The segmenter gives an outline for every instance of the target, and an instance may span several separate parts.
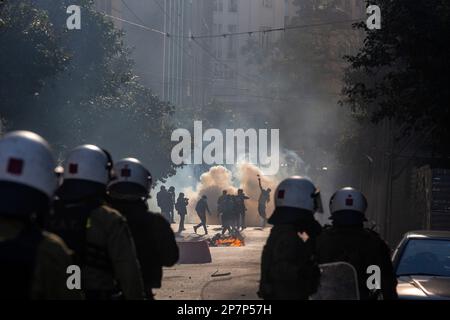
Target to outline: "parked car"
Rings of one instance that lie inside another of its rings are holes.
[[[415,231],[406,233],[393,254],[393,263],[398,282],[397,291],[400,299],[425,299],[450,300],[450,231]]]

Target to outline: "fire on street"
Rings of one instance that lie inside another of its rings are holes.
[[[236,300],[259,299],[257,294],[260,272],[260,262],[262,249],[271,229],[269,228],[262,229],[250,227],[244,230],[242,234],[245,238],[245,246],[235,247],[225,247],[221,246],[209,248],[212,258],[212,262],[203,264],[178,264],[171,268],[164,268],[164,274],[162,288],[155,291],[156,295],[156,299],[217,299]],[[177,237],[177,242],[186,239],[202,241],[207,239],[199,235],[183,234],[184,237]],[[212,231],[219,226],[211,226]],[[190,230],[190,224],[186,228]]]

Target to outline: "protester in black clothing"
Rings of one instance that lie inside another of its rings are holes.
[[[182,233],[181,232],[186,230],[184,227],[185,216],[187,215],[187,207],[189,200],[190,199],[186,198],[184,193],[180,193],[175,204],[175,207],[177,211],[180,216],[180,220],[179,224],[178,233]]]
[[[262,221],[261,223],[262,223],[261,227],[263,228],[265,227],[267,218],[266,217],[266,204],[269,203],[270,199],[270,194],[271,190],[270,188],[266,189],[263,188],[261,183],[261,179],[259,175],[258,174],[258,179],[260,190],[261,191],[260,196],[258,200],[258,212],[260,216]]]
[[[207,200],[207,196],[203,195],[199,201],[198,201],[196,206],[195,209],[201,221],[198,225],[194,226],[194,232],[196,233],[198,228],[202,226],[203,226],[206,235],[207,234],[208,234],[206,222],[206,212],[211,213],[208,206]]]
[[[170,223],[171,222],[170,215],[170,195],[165,186],[161,186],[160,190],[157,194],[157,204],[161,211],[162,216]]]
[[[245,195],[243,189],[238,189],[238,193],[235,197],[235,206],[236,212],[237,226],[236,227],[241,230],[244,230],[246,227],[246,213],[247,209],[245,205],[245,200],[251,199],[249,197]]]
[[[226,195],[223,200],[222,205],[222,233],[223,235],[227,231],[231,234],[235,228],[234,227],[235,221],[235,217],[234,213],[235,205],[234,196],[230,195]]]
[[[175,189],[172,185],[170,188],[169,186],[168,192],[170,197],[169,198],[169,213],[170,221],[171,223],[175,223],[174,216],[174,210],[176,199]]]

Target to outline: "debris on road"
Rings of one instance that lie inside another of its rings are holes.
[[[231,272],[219,273],[217,272],[220,270],[216,270],[211,276],[212,277],[219,277],[231,275]]]

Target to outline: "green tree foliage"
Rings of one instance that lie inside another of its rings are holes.
[[[448,155],[448,141],[450,137],[450,92],[448,88],[450,72],[450,47],[448,43],[450,32],[450,2],[442,0],[396,1],[386,0],[372,1],[380,6],[382,15],[382,29],[369,31],[362,47],[357,54],[347,57],[350,66],[346,73],[343,104],[349,105],[355,112],[368,118],[374,123],[378,123],[384,119],[393,119],[399,126],[403,134],[432,134],[432,144],[435,152]],[[358,24],[358,28],[364,28],[364,24]]]
[[[0,3],[0,97],[1,115],[9,119],[23,116],[24,110],[20,107],[25,105],[34,95],[39,93],[46,84],[50,77],[54,76],[64,69],[68,58],[59,45],[58,35],[54,31],[53,27],[46,12],[35,7],[26,1]]]
[[[173,129],[171,119],[174,112],[174,106],[162,101],[147,88],[142,86],[132,70],[133,66],[129,50],[124,46],[122,33],[113,26],[112,22],[93,9],[91,1],[85,0],[23,0],[21,1],[7,1],[5,5],[11,11],[23,6],[40,15],[37,19],[44,29],[41,36],[37,27],[29,27],[42,38],[32,36],[27,40],[21,38],[21,31],[5,32],[0,41],[0,45],[9,47],[7,59],[12,63],[2,65],[2,75],[6,73],[14,73],[16,78],[4,78],[9,86],[24,86],[14,92],[10,91],[5,93],[10,101],[20,101],[8,108],[10,112],[1,103],[0,114],[5,119],[9,129],[22,128],[36,131],[46,136],[63,156],[66,150],[83,143],[93,143],[109,149],[116,158],[131,156],[138,157],[146,163],[157,180],[174,174],[175,169],[170,159],[171,145],[170,136]],[[68,30],[66,26],[67,7],[74,4],[81,6],[81,30]],[[13,31],[26,23],[27,16],[22,14],[8,15],[7,23]],[[19,55],[24,61],[36,59],[36,69],[31,69],[16,60]],[[37,85],[32,87],[22,80],[31,77]],[[44,55],[48,60],[36,56],[36,52],[41,51],[53,53]],[[45,68],[47,72],[40,72],[39,68]]]

